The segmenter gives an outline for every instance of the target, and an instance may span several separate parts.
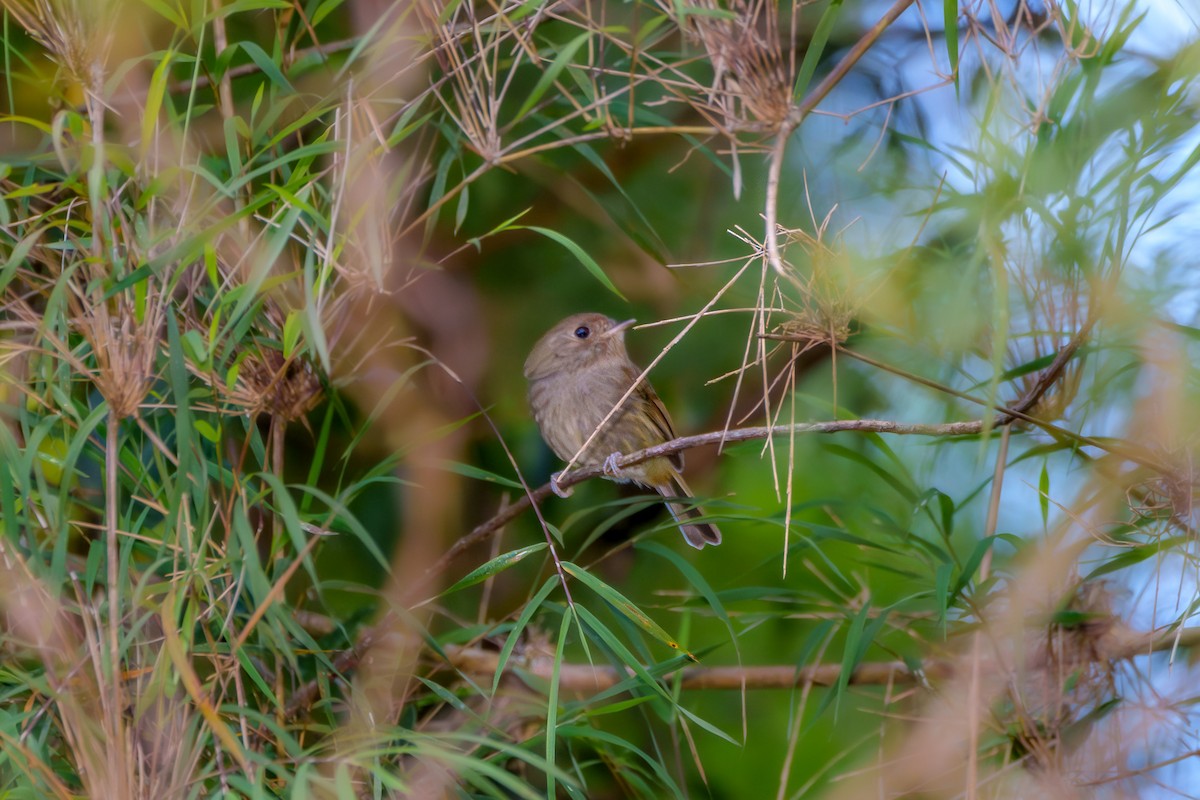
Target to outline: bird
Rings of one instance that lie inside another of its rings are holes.
[[[642,379],[622,402],[622,398],[642,373],[628,355],[624,339],[625,332],[636,320],[617,321],[598,313],[580,313],[563,319],[540,338],[525,361],[524,374],[529,384],[528,401],[543,438],[558,458],[587,467],[600,466],[608,478],[652,489],[662,495],[686,542],[697,549],[722,543],[721,531],[712,523],[695,521],[704,513],[693,504],[679,502],[694,497],[681,475],[685,460],[680,452],[620,468],[615,464],[622,454],[641,450],[676,438],[667,410],[649,382]],[[561,472],[553,474],[550,487],[562,497],[570,494],[559,487]]]

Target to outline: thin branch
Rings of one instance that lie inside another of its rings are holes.
[[[1063,374],[1068,362],[1073,359],[1079,348],[1089,336],[1098,318],[1098,314],[1093,308],[1084,323],[1067,344],[1059,351],[1051,364],[1040,373],[1037,380],[1024,397],[1012,406],[1014,411],[1021,413],[1030,412]]]
[[[820,103],[845,76],[879,38],[915,0],[897,0],[878,22],[867,31],[828,75],[796,106],[791,115],[797,124]]]
[[[792,664],[779,665],[692,667],[659,676],[664,683],[673,684],[678,678],[680,688],[687,690],[749,690],[782,689],[811,685],[832,686],[839,681],[843,665],[826,663],[799,667]],[[557,673],[560,689],[573,692],[598,691],[610,688],[632,677],[632,672],[611,667],[564,663],[556,665],[554,654],[547,652],[511,657],[506,668],[548,681]],[[1122,661],[1153,653],[1200,646],[1200,627],[1134,633],[1118,626],[1110,634],[1098,636],[1088,658],[1091,662]],[[922,685],[951,678],[957,673],[959,660],[947,658],[926,659],[916,671],[905,661],[867,662],[859,664],[849,676],[848,685]],[[458,671],[484,677],[494,676],[499,663],[499,651],[463,645],[441,644],[446,664]],[[333,660],[339,673],[352,669],[374,642],[380,628],[378,624],[367,629],[355,647],[341,653]],[[297,689],[289,699],[286,715],[291,717],[308,707],[321,688],[321,680],[313,680]]]
[[[780,125],[770,152],[764,213],[765,221],[765,240],[769,265],[777,274],[789,280],[794,280],[794,276],[785,270],[778,242],[778,195],[787,144],[792,134],[805,118],[846,76],[849,72],[884,33],[915,0],[897,0],[878,22],[868,30],[825,78],[799,103],[794,106]]]
[[[663,682],[673,685],[677,678],[683,690],[788,689],[809,684],[828,686],[837,684],[842,672],[842,664],[827,663],[800,667],[790,664],[779,665],[691,667],[661,676]],[[610,688],[633,676],[633,672],[610,667],[565,663],[556,665],[553,653],[547,652],[510,660],[508,667],[545,680],[557,672],[560,690],[577,691],[596,691]],[[923,684],[952,677],[957,670],[955,658],[928,659],[915,671],[905,661],[864,662],[854,669],[849,678],[850,685]],[[1173,649],[1177,636],[1181,647],[1200,647],[1200,626],[1181,630],[1126,634],[1094,650],[1092,661],[1118,661]],[[479,676],[493,676],[499,664],[499,651],[475,647],[443,645],[448,664],[457,670]],[[1103,645],[1106,640],[1102,637],[1097,643]]]
[[[1115,439],[1107,438],[1102,440],[1076,432],[1023,412],[1016,407],[993,403],[880,361],[838,345],[838,351],[865,363],[920,384],[1000,413],[1002,417],[988,425],[989,430],[994,427],[1008,425],[1016,421],[1021,421],[1037,427],[1055,438],[1093,447],[1106,453],[1112,454],[1158,473],[1170,475],[1171,467],[1155,458],[1154,454],[1145,449],[1122,445]],[[1051,385],[1053,381],[1048,381],[1043,388],[1041,380],[1018,404],[1035,406],[1043,391]],[[1061,364],[1059,358],[1047,369],[1047,373],[1053,371],[1057,377],[1070,355],[1064,357],[1060,351]],[[784,335],[766,334],[764,338],[791,342],[795,338]],[[1073,354],[1078,344],[1065,347]]]
[[[787,144],[801,117],[797,115],[791,116],[781,124],[769,156],[764,213],[765,241],[769,265],[778,275],[794,283],[796,279],[793,274],[785,270],[779,245],[778,204],[778,195]]]
[[[754,427],[717,431],[682,437],[622,456],[615,461],[618,468],[628,467],[648,460],[698,447],[734,442],[766,439],[770,437],[809,433],[822,434],[851,431],[929,436],[961,436],[976,435],[982,432],[983,424],[981,420],[935,424],[907,423],[885,420],[865,420],[859,419]],[[439,573],[465,550],[491,536],[526,510],[532,500],[540,501],[551,494],[550,484],[546,483],[515,501],[457,541],[426,573],[431,575]],[[564,489],[591,479],[604,476],[602,467],[595,466],[575,469],[559,477],[559,486]]]
[[[809,684],[828,686],[838,683],[842,665],[830,663],[799,667],[792,665],[689,667],[676,674],[671,672],[660,677],[663,682],[673,686],[677,680],[682,690],[788,689]],[[524,659],[512,658],[506,667],[547,681],[557,671],[560,690],[575,692],[606,690],[634,676],[633,672],[610,667],[567,663],[556,665],[553,653],[541,653]],[[918,680],[947,678],[954,674],[949,661],[932,661],[916,673],[904,661],[861,663],[851,674],[849,684],[879,685],[887,682],[912,683]],[[499,653],[493,650],[464,647],[444,647],[449,665],[462,672],[478,676],[493,676],[499,663]]]

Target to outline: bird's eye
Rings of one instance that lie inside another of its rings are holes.
[[[574,336],[579,339],[587,339],[591,332],[590,328],[586,326],[581,326],[576,328],[574,332]]]

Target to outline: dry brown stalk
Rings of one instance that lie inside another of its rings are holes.
[[[818,664],[801,667],[790,664],[776,665],[693,667],[660,676],[665,683],[672,684],[678,679],[681,688],[687,690],[759,690],[788,689],[810,683],[823,686],[835,686],[842,674],[841,664]],[[536,652],[513,658],[505,667],[548,681],[557,670],[560,689],[581,692],[606,690],[634,676],[631,671],[587,664],[555,664],[553,652]],[[903,661],[865,662],[855,667],[849,679],[849,685],[919,684],[924,685],[949,678],[959,672],[962,663],[954,658],[926,659],[916,671]],[[1130,633],[1100,639],[1092,654],[1093,661],[1119,661],[1179,647],[1188,648],[1200,645],[1200,627],[1178,631]],[[499,665],[498,651],[472,647],[448,645],[444,647],[449,667],[474,675],[492,677]]]

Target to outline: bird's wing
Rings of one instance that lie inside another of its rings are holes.
[[[647,380],[643,380],[638,392],[633,395],[642,406],[643,410],[663,437],[662,441],[668,441],[676,438],[669,415],[663,403],[653,388]],[[684,465],[684,457],[682,452],[677,452],[668,458],[676,470],[682,470]]]

